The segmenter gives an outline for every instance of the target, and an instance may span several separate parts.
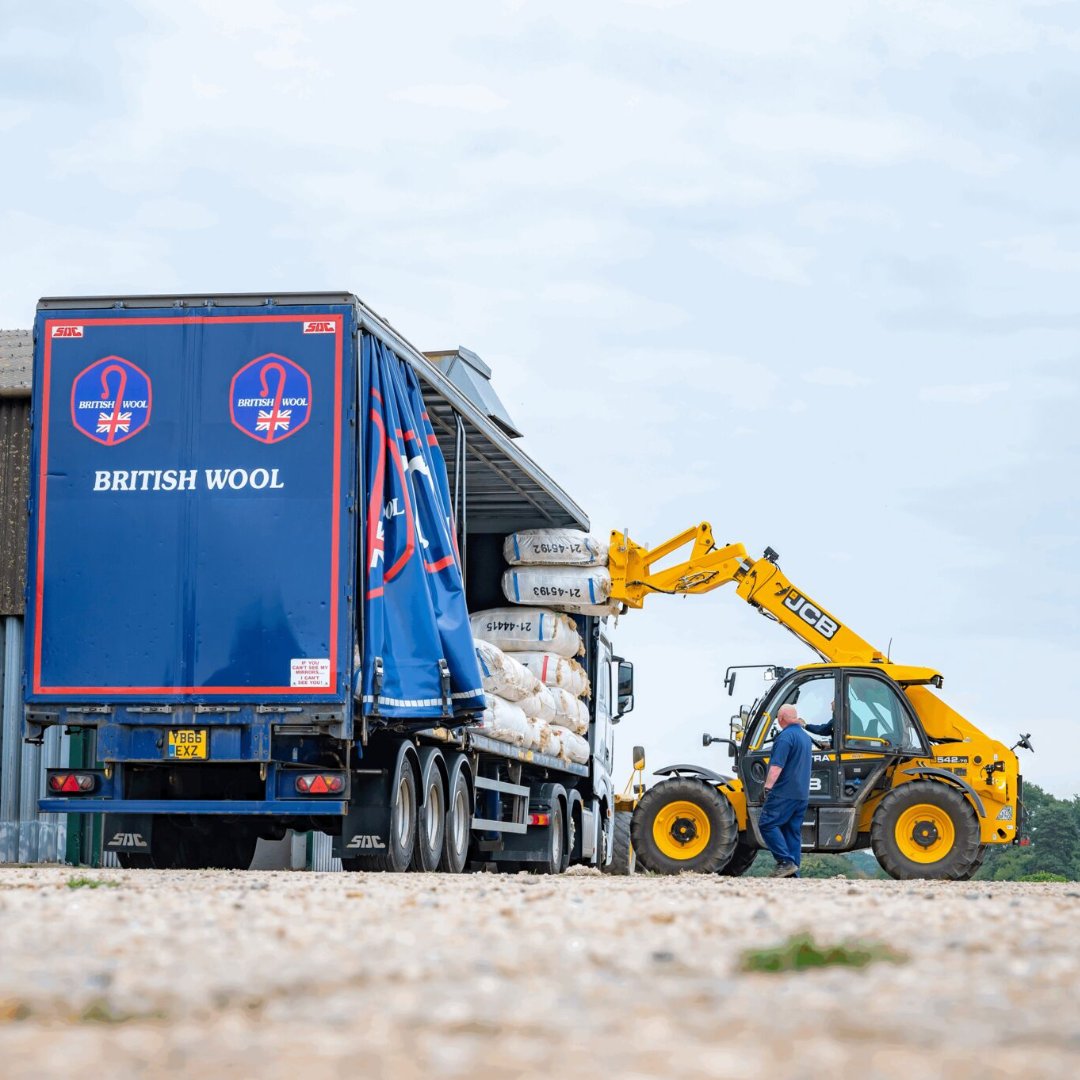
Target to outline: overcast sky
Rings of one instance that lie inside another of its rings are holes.
[[[1030,730],[1038,753],[1021,760],[1025,776],[1065,797],[1080,791],[1080,591],[1077,496],[1080,285],[1080,6],[1067,3],[728,3],[706,2],[273,3],[268,0],[65,3],[0,0],[0,326],[29,327],[39,294],[352,289],[425,350],[466,345],[483,356],[531,454],[588,510],[598,536],[616,526],[651,544],[707,519],[720,539],[776,548],[793,581],[897,660],[941,669],[948,703],[1005,743]],[[657,598],[618,624],[619,649],[637,663],[637,708],[620,726],[620,775],[636,741],[649,747],[651,767],[675,760],[727,765],[721,751],[701,749],[700,732],[724,733],[734,705],[720,686],[727,663],[811,661],[810,652],[745,606],[730,589],[691,599]]]

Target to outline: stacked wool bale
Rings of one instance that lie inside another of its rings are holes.
[[[488,703],[477,729],[498,740],[586,764],[590,750],[582,734],[588,731],[589,709],[576,693],[572,693],[557,681],[588,691],[588,682],[584,669],[573,659],[585,650],[573,620],[551,609],[491,609],[471,616],[471,624]]]
[[[497,647],[537,679],[541,689],[516,700],[527,722],[534,721],[534,749],[583,764],[590,758],[587,737],[590,716],[585,699],[590,695],[587,674],[575,658],[585,653],[577,627],[568,613],[602,615],[617,614],[617,606],[610,603],[611,577],[606,567],[608,550],[594,538],[576,530],[551,530],[518,531],[504,539],[504,557],[511,568],[503,575],[503,595],[521,607],[486,611],[472,617],[473,637]],[[497,702],[481,722],[510,732],[516,720],[497,719],[494,712],[506,710]]]

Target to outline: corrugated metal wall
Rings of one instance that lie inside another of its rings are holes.
[[[24,592],[26,576],[27,529],[27,501],[29,489],[30,398],[2,397],[0,401],[0,616],[24,615]]]
[[[62,861],[65,853],[67,825],[64,815],[38,815],[36,802],[43,793],[44,769],[67,763],[68,739],[59,728],[50,729],[42,745],[26,744],[22,737],[23,694],[22,689],[23,626],[26,569],[30,426],[30,398],[8,388],[0,399],[0,612],[3,642],[0,682],[4,694],[0,724],[0,862]]]

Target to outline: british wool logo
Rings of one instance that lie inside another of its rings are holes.
[[[106,446],[113,446],[132,438],[149,425],[152,401],[152,390],[150,377],[133,363],[117,356],[108,356],[89,366],[76,376],[72,385],[71,405],[73,425],[89,438]]]
[[[308,422],[311,409],[311,380],[307,372],[294,362],[279,354],[267,354],[252,361],[240,369],[233,378],[230,391],[230,410],[233,424],[250,437],[268,444],[280,442],[294,434]]]

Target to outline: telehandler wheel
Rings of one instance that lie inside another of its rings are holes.
[[[632,815],[631,838],[640,866],[655,873],[672,874],[684,871],[716,872],[731,859],[738,840],[738,827],[735,812],[729,801],[713,787],[699,779],[673,778],[662,782],[645,793]]]
[[[613,823],[613,854],[611,864],[601,867],[602,872],[618,876],[627,876],[635,873],[637,858],[631,842],[631,820],[633,815],[631,811],[615,811]]]
[[[719,872],[722,876],[729,876],[736,877],[741,876],[749,870],[761,849],[755,845],[740,842],[726,865],[722,866]]]
[[[879,864],[892,878],[968,880],[980,866],[980,829],[975,811],[959,791],[939,781],[918,780],[902,784],[885,795],[874,815],[871,834],[872,847]]]

